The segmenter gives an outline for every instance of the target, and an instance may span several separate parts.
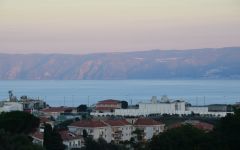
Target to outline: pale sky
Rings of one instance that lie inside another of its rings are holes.
[[[240,0],[0,0],[0,53],[81,53],[108,52],[138,51],[156,49],[186,49],[195,48],[240,46]]]

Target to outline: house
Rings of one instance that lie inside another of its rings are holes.
[[[52,126],[53,129],[54,125],[54,121],[48,118],[44,117],[39,117],[40,121],[39,128],[40,132],[44,132],[45,123],[46,124],[48,124]]]
[[[60,134],[63,141],[63,143],[66,147],[66,150],[70,150],[76,148],[80,148],[84,146],[84,141],[82,137],[82,136],[77,135],[68,131],[60,131],[59,134]]]
[[[116,109],[118,109],[122,108],[122,105],[121,101],[117,100],[109,99],[107,100],[99,101],[96,105],[95,111],[99,113],[108,112],[112,112]]]
[[[128,122],[124,119],[120,119],[122,120],[109,120],[103,121],[110,126],[111,126],[112,141],[119,143],[117,142],[121,141],[128,141],[130,140],[132,136],[133,126]]]
[[[138,118],[134,123],[134,127],[137,129],[141,130],[143,133],[143,138],[144,140],[148,140],[152,138],[154,135],[158,135],[160,133],[164,131],[164,126],[166,126],[162,123],[154,120],[150,118]]]
[[[64,149],[69,150],[70,150],[74,148],[79,148],[83,147],[84,144],[83,139],[82,137],[68,131],[60,131],[59,133],[63,141],[63,144],[67,147]],[[44,137],[44,133],[42,132],[36,132],[34,133],[33,133],[31,137],[33,138],[32,142],[35,144],[42,145],[43,147]]]
[[[78,135],[83,135],[84,129],[88,135],[89,136],[93,138],[95,140],[99,140],[97,139],[101,138],[105,139],[107,142],[111,142],[112,139],[111,128],[109,125],[102,121],[98,120],[82,120],[73,123],[68,126],[70,132],[72,132]]]
[[[54,119],[58,118],[61,114],[61,113],[70,112],[72,111],[72,108],[64,107],[51,107],[47,108],[40,110],[40,113],[43,113],[41,114],[48,118],[53,117]]]
[[[34,133],[30,136],[34,139],[31,141],[35,144],[37,144],[43,146],[43,135],[44,137],[43,132],[36,132]]]

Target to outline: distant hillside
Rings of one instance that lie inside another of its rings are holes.
[[[140,52],[114,53],[91,54],[85,55],[52,54],[0,54],[0,79],[32,79],[36,80],[49,79],[58,79],[62,80],[69,79],[206,79],[240,79],[240,47],[230,48],[182,50],[174,50],[168,51],[160,50],[156,50]]]

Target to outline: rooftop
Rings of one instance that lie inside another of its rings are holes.
[[[72,109],[73,108],[63,107],[49,107],[51,108],[47,108],[40,110],[43,112],[47,112],[45,113],[50,112],[64,112]]]
[[[43,140],[43,133],[41,132],[36,132],[32,134],[32,137],[36,138],[40,140]]]
[[[135,125],[160,125],[163,123],[154,120],[150,118],[138,118],[134,124]]]
[[[59,134],[60,134],[63,141],[68,141],[76,139],[80,139],[82,137],[75,135],[77,134],[72,133],[68,131],[60,131]]]
[[[97,127],[104,127],[108,125],[106,124],[102,121],[90,120],[83,120],[75,122],[68,126],[83,127],[88,127],[92,128]]]
[[[110,125],[111,126],[122,126],[129,125],[131,124],[124,119],[120,119],[122,120],[109,120],[103,121],[106,123]]]
[[[112,99],[106,99],[108,100],[99,101],[97,104],[97,105],[102,104],[117,104],[121,103],[121,101]]]

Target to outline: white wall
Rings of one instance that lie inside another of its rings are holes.
[[[23,111],[23,105],[17,102],[4,102],[3,107],[0,107],[0,112],[4,112],[19,111]]]

